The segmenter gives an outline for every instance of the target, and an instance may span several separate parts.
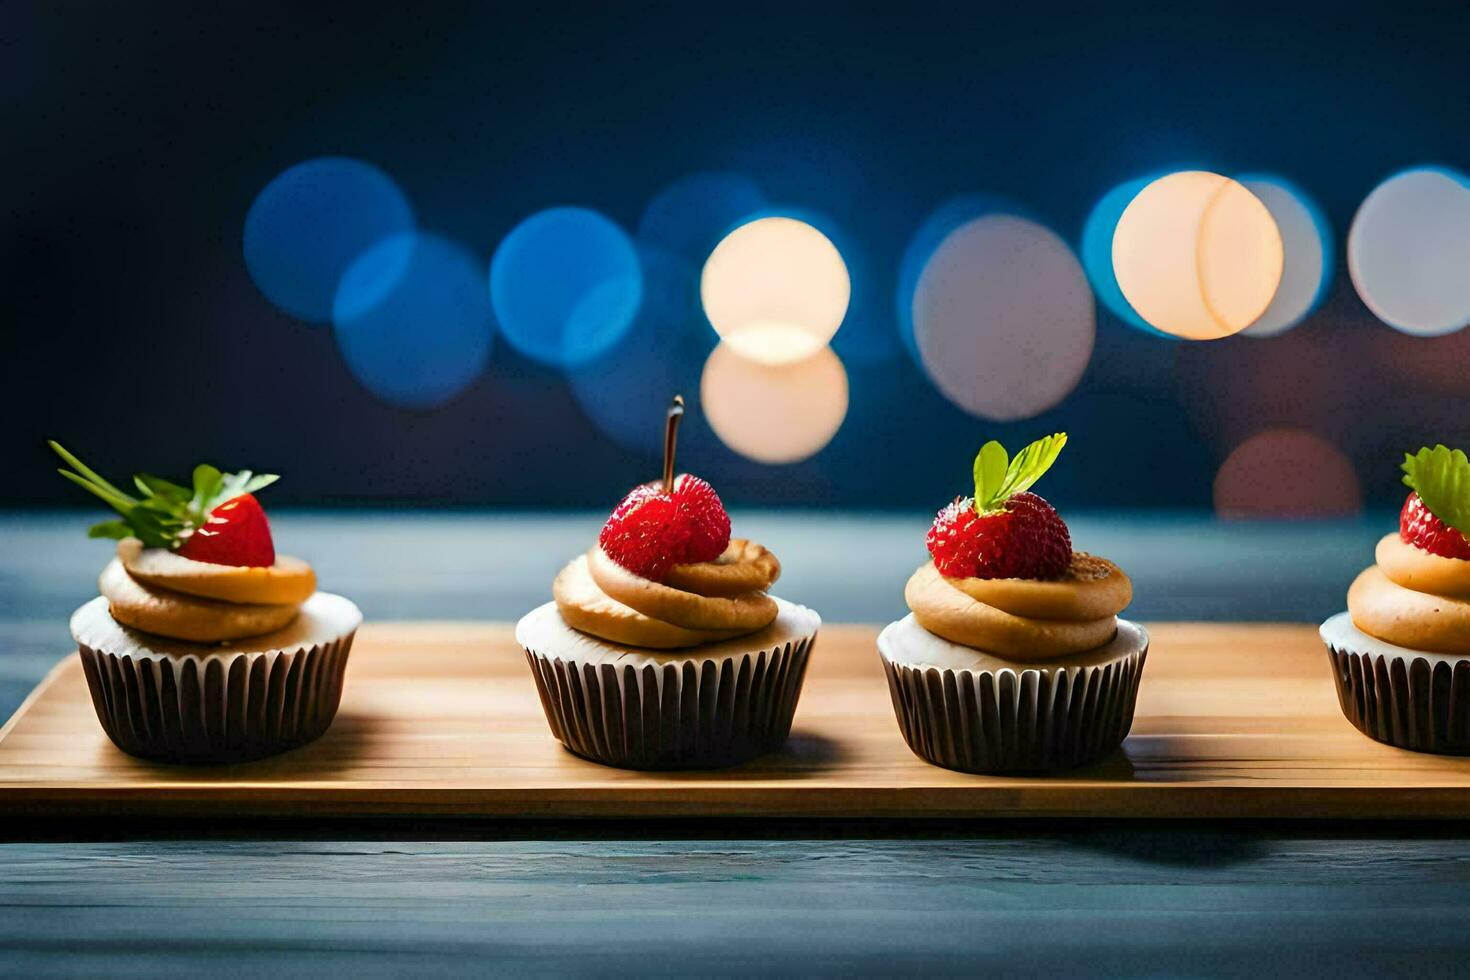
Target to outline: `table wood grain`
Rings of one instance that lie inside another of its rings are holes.
[[[340,716],[327,736],[312,745],[261,762],[225,767],[173,767],[143,762],[116,751],[98,727],[76,659],[64,660],[0,735],[0,814],[61,816],[89,814],[334,816],[397,815],[538,818],[705,816],[788,817],[1382,817],[1459,818],[1470,812],[1470,759],[1417,754],[1375,743],[1348,725],[1337,706],[1326,654],[1313,628],[1295,625],[1155,624],[1134,726],[1121,751],[1089,767],[1055,775],[986,777],[943,770],[914,757],[899,735],[875,651],[876,627],[831,624],[822,629],[788,746],[741,768],[710,772],[640,773],[607,767],[575,757],[552,739],[510,624],[432,623],[368,624],[358,636]]]
[[[947,839],[623,840],[337,841],[162,841],[0,846],[0,976],[175,976],[850,976],[854,975],[1023,976],[1456,976],[1465,970],[1470,903],[1470,848],[1461,840],[1432,837],[1412,842],[1371,835],[1291,837],[1270,829],[1193,831],[1152,826],[1146,834],[1080,826]]]

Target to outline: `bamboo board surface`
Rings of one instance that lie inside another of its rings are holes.
[[[550,736],[525,660],[506,624],[405,622],[370,624],[357,637],[339,718],[321,741],[272,759],[230,767],[184,768],[144,763],[115,750],[98,725],[76,656],[59,664],[0,733],[0,815],[103,814],[336,816],[402,814],[520,817],[758,816],[1371,817],[1455,818],[1470,812],[1470,759],[1422,755],[1378,744],[1360,734],[1341,716],[1316,628],[1303,625],[1156,624],[1132,732],[1120,752],[1088,768],[1043,777],[982,777],[935,768],[914,757],[898,733],[870,626],[824,626],[815,651],[790,741],[784,750],[734,770],[651,774],[610,769],[575,757]]]

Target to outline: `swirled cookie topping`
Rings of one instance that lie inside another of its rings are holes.
[[[1348,590],[1348,610],[1354,625],[1363,632],[1389,643],[1408,648],[1443,653],[1470,653],[1470,561],[1431,554],[1404,542],[1398,534],[1390,534],[1381,539],[1376,549],[1377,563],[1361,572]]]
[[[240,603],[202,597],[147,584],[130,575],[121,559],[113,559],[99,577],[99,591],[107,599],[110,614],[119,624],[167,638],[202,643],[218,643],[271,633],[290,624],[298,613],[301,602],[277,603]]]
[[[931,562],[919,567],[906,585],[905,598],[917,621],[928,631],[947,640],[1007,658],[1026,660],[1044,660],[1085,652],[1109,642],[1116,631],[1116,616],[1132,599],[1131,581],[1116,565],[1090,555],[1076,554],[1062,578],[1052,580],[953,578],[942,576]]]
[[[164,637],[203,643],[218,643],[270,633],[291,623],[302,604],[315,592],[316,578],[311,566],[297,559],[279,555],[270,567],[230,566],[194,561],[163,548],[145,548],[136,538],[119,541],[116,556],[99,578],[99,591],[107,598],[113,619],[127,626]]]
[[[777,604],[766,592],[779,574],[779,563],[764,547],[743,539],[733,539],[723,554],[711,562],[677,565],[668,582],[657,582],[637,575],[613,561],[598,546],[566,565],[553,584],[553,596],[565,622],[579,630],[615,643],[657,649],[697,646],[755,632],[772,623],[778,612]],[[736,592],[736,584],[750,587]]]

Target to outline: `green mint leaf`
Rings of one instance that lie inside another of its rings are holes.
[[[210,504],[202,509],[205,517],[214,506],[248,493],[252,493],[277,481],[279,477],[274,474],[256,474],[248,470],[243,470],[237,473],[222,473],[220,485]]]
[[[200,464],[193,471],[193,484],[194,494],[188,506],[197,515],[206,515],[212,510],[223,484],[223,474],[216,467],[206,464]]]
[[[237,473],[223,473],[220,488],[216,498],[222,503],[238,496],[243,492],[241,488],[249,481],[253,474],[248,470],[244,470]]]
[[[256,474],[244,483],[241,493],[253,493],[278,481],[280,477],[276,474]]]
[[[1005,478],[991,506],[998,506],[1013,495],[1026,491],[1038,481],[1053,465],[1067,442],[1066,433],[1057,433],[1031,443],[1010,460]]]
[[[1423,447],[1417,454],[1406,454],[1402,467],[1405,473],[1403,482],[1417,493],[1431,513],[1448,525],[1464,534],[1470,534],[1470,459],[1459,449],[1452,450],[1443,445],[1437,445],[1432,449]]]
[[[88,529],[88,538],[102,538],[118,540],[134,536],[133,528],[126,520],[113,520],[95,524]]]
[[[138,502],[117,490],[109,484],[98,485],[69,470],[58,469],[59,474],[96,496],[122,515],[127,516],[137,507]]]
[[[193,524],[178,518],[162,514],[140,507],[131,512],[127,517],[127,521],[136,536],[148,547],[174,548],[178,544],[180,534]]]
[[[975,486],[974,499],[974,509],[982,514],[991,508],[994,497],[1000,490],[1006,478],[1008,461],[1008,453],[998,441],[991,440],[983,445],[975,460],[973,469]]]
[[[147,497],[156,497],[174,504],[187,504],[191,498],[192,492],[186,488],[159,477],[148,474],[136,474],[134,478],[134,482],[138,489]]]
[[[131,502],[132,498],[111,484],[84,464],[75,456],[54,440],[48,440],[48,445],[75,472],[61,471],[64,475],[89,488],[106,492],[110,498],[125,500]]]

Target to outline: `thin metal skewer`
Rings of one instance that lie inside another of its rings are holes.
[[[672,493],[674,487],[675,469],[675,452],[678,426],[684,412],[684,400],[681,395],[675,395],[666,413],[666,424],[664,446],[663,489],[666,494]]]

